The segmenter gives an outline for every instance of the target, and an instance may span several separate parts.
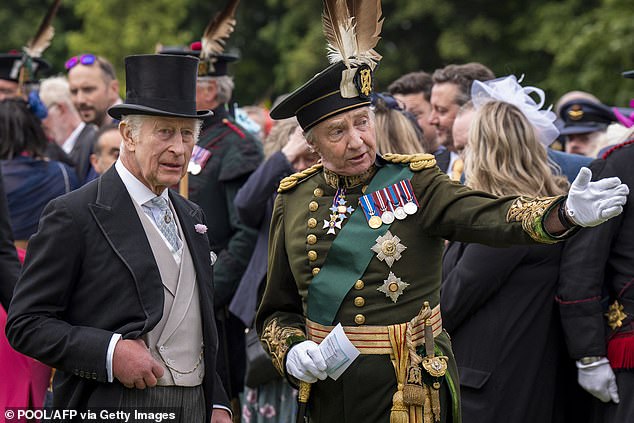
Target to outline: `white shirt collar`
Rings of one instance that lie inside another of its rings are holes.
[[[82,132],[86,125],[85,122],[82,121],[72,132],[68,138],[64,142],[61,147],[65,152],[66,154],[70,154],[74,147],[76,143],[78,136]]]
[[[119,158],[115,163],[115,168],[122,180],[131,198],[140,206],[141,206],[152,199],[157,196],[124,166]],[[162,197],[169,203],[168,190],[166,187],[160,195]]]

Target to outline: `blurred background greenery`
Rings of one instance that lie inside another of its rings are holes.
[[[634,1],[612,0],[435,0],[382,0],[385,24],[377,50],[384,56],[376,75],[376,88],[383,91],[391,81],[409,71],[422,70],[430,72],[449,63],[483,62],[499,76],[525,74],[524,84],[542,87],[547,93],[547,103],[554,103],[561,94],[574,89],[592,92],[608,105],[625,106],[634,95],[634,83],[619,76],[623,70],[634,69]],[[54,23],[56,35],[51,46],[43,56],[53,64],[54,73],[62,73],[65,59],[76,54],[89,52],[106,56],[116,66],[120,81],[124,82],[123,59],[128,54],[153,53],[158,45],[180,45],[199,39],[209,19],[225,6],[225,0],[64,0]],[[324,39],[321,29],[321,2],[317,0],[242,0],[238,9],[236,30],[227,44],[227,50],[240,54],[242,60],[229,68],[236,80],[235,100],[242,105],[257,103],[267,104],[278,95],[292,90],[327,65]],[[4,28],[0,43],[0,52],[21,48],[34,33],[51,0],[11,0],[0,7],[0,28]]]

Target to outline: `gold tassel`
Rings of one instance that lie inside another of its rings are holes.
[[[405,405],[412,406],[422,406],[424,402],[424,394],[422,380],[422,374],[420,366],[416,365],[410,365],[407,369],[405,384],[403,391],[403,400]]]
[[[441,418],[440,413],[441,415],[440,397],[439,392],[440,384],[436,381],[433,386],[428,388],[431,394],[431,407],[435,422],[440,422]],[[438,385],[438,387],[435,386]]]
[[[432,416],[430,390],[429,386],[425,385],[423,385],[424,393],[423,416],[423,423],[432,423],[433,416],[432,418]]]
[[[404,404],[403,399],[403,385],[399,383],[397,392],[394,393],[393,398],[393,405],[391,409],[390,418],[390,423],[409,423],[409,408]]]

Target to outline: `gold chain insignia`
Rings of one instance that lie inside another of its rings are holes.
[[[272,319],[266,326],[261,337],[262,342],[263,342],[271,355],[273,364],[274,366],[283,377],[285,375],[284,364],[284,359],[289,347],[287,340],[290,336],[305,337],[305,334],[300,329],[293,327],[283,327],[279,326],[278,319]]]
[[[618,301],[614,301],[614,303],[609,306],[608,313],[605,313],[605,315],[608,319],[608,324],[612,330],[616,330],[618,328],[622,327],[623,320],[627,318],[627,314],[623,312],[624,308],[623,305],[619,304]]]
[[[546,211],[556,201],[561,197],[543,197],[539,198],[519,197],[513,202],[508,211],[506,218],[506,222],[521,222],[523,229],[535,240],[539,242],[550,242],[540,233],[541,225],[541,219]]]

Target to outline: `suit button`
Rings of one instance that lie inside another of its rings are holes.
[[[315,228],[317,225],[317,220],[314,218],[310,218],[307,223],[308,228]]]
[[[159,351],[163,352],[167,350],[167,347],[164,346],[160,346],[159,349]]]
[[[364,288],[364,282],[361,280],[357,280],[354,285],[354,287],[356,290],[360,290]]]
[[[312,269],[312,273],[313,277],[318,275],[317,274],[320,272],[320,268],[316,267]]]
[[[307,237],[307,242],[309,245],[313,245],[317,242],[317,238],[316,235],[313,234],[309,234]]]
[[[361,325],[365,323],[365,316],[361,314],[357,314],[354,319],[356,324]]]
[[[315,261],[317,259],[317,255],[316,251],[312,250],[309,250],[307,254],[309,260],[311,261]]]
[[[359,296],[360,297],[355,297],[354,301],[354,305],[357,307],[363,307],[365,304],[365,300],[364,298]]]
[[[318,203],[315,201],[311,201],[309,204],[309,210],[312,212],[316,211],[318,208]]]
[[[323,189],[319,188],[315,188],[317,189],[314,189],[313,193],[315,197],[322,197],[324,193]]]

